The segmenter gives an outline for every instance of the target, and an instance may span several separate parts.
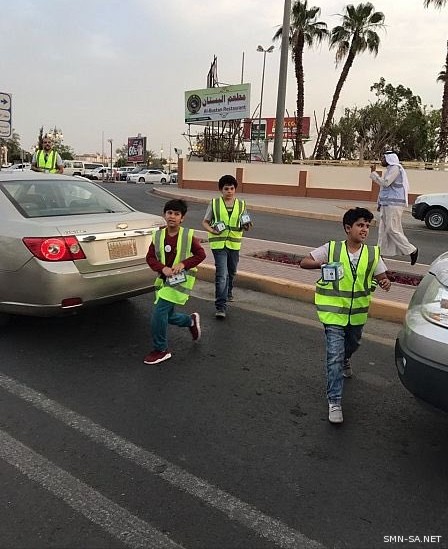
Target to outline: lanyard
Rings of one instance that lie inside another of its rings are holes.
[[[351,270],[352,274],[354,280],[356,280],[357,275],[357,271],[361,257],[364,245],[365,244],[362,244],[361,249],[359,255],[358,261],[355,268],[351,260],[348,249],[347,242],[345,242],[346,248],[347,253]]]

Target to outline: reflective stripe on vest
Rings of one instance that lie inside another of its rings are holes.
[[[45,152],[42,150],[38,150],[36,156],[36,165],[38,168],[47,170],[51,173],[56,173],[57,171],[56,167],[57,153],[52,149],[48,154],[47,161],[45,161]]]
[[[160,276],[155,280],[156,293],[155,304],[161,298],[170,302],[182,305],[186,303],[189,297],[195,282],[197,268],[186,270],[186,281],[170,287]],[[176,255],[173,264],[177,264],[191,256],[191,247],[194,234],[194,230],[180,227],[178,235]],[[165,265],[165,243],[166,229],[161,229],[155,232],[154,239],[154,244],[155,254],[158,261]]]
[[[222,249],[226,247],[233,250],[241,250],[243,231],[240,226],[240,218],[246,207],[244,200],[235,199],[234,205],[230,217],[224,201],[221,197],[212,200],[212,224],[222,221],[226,225],[226,229],[219,234],[208,233],[209,243],[211,249]]]
[[[361,250],[355,275],[353,272],[345,241],[338,242],[330,241],[329,246],[328,262],[342,262],[344,270],[344,276],[341,280],[325,283],[321,279],[316,283],[315,302],[319,319],[322,323],[341,326],[352,325],[361,325],[366,323],[371,297],[373,282],[373,275],[379,260],[379,247],[363,245]]]

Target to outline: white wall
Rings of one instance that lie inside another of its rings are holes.
[[[371,187],[370,172],[369,166],[361,167],[329,166],[290,165],[254,163],[189,162],[185,160],[184,165],[184,179],[216,181],[224,174],[236,175],[236,167],[244,168],[243,182],[248,183],[293,185],[298,185],[298,177],[299,171],[308,171],[307,187],[312,188],[344,189],[363,190],[369,191]],[[433,192],[448,192],[448,172],[419,169],[408,169],[407,172],[410,185],[410,192],[414,194],[421,194]]]

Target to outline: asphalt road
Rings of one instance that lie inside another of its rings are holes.
[[[247,236],[260,239],[317,247],[331,239],[345,238],[341,223],[336,222],[272,214],[261,212],[253,212],[254,227]],[[419,248],[419,262],[429,264],[442,253],[448,250],[448,233],[444,231],[432,231],[426,228],[423,223],[419,225],[412,223],[406,224],[405,217],[404,226],[408,239]],[[161,214],[166,198],[159,197],[151,193],[152,185],[137,185],[122,183],[114,183],[104,185],[124,200],[137,209],[151,213]],[[198,229],[202,229],[201,222],[205,213],[206,204],[190,203],[186,221],[187,226]],[[373,243],[377,241],[377,230],[374,226],[370,232],[369,240]],[[409,260],[405,256],[403,260]]]
[[[0,547],[11,549],[155,547],[200,549],[331,548],[383,548],[391,535],[408,540],[393,547],[448,547],[448,470],[446,466],[448,417],[425,409],[402,388],[395,373],[392,347],[398,326],[372,320],[353,365],[355,376],[346,383],[344,399],[345,424],[336,427],[328,424],[324,388],[322,331],[308,305],[236,289],[237,300],[224,323],[213,318],[213,287],[199,282],[187,309],[201,312],[204,338],[197,345],[191,341],[188,330],[170,329],[170,344],[174,358],[160,366],[145,366],[141,360],[149,350],[150,296],[143,296],[64,319],[17,318],[0,334],[2,357],[0,372]],[[415,536],[441,536],[438,544],[415,543]]]

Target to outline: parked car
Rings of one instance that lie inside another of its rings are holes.
[[[50,316],[83,308],[87,306],[121,299],[152,291],[154,287],[154,274],[147,265],[145,258],[154,231],[165,224],[163,217],[137,211],[97,184],[82,178],[15,170],[1,170],[0,175],[0,248],[0,319],[3,323],[12,314]]]
[[[137,172],[136,173],[132,172],[128,174],[127,181],[131,183],[160,183],[164,184],[169,180],[169,176],[164,172],[162,170],[145,168]]]
[[[77,160],[64,160],[64,175],[76,176],[84,176],[85,172],[85,164],[83,161]]]
[[[395,354],[395,361],[399,377],[404,386],[413,394],[429,404],[448,412],[448,251],[434,261],[412,297],[406,316],[403,327],[396,341]]]
[[[423,220],[429,229],[438,230],[448,230],[448,193],[432,193],[430,194],[422,195],[418,196],[412,207],[412,216],[419,220]]]
[[[99,167],[94,169],[90,171],[88,178],[92,180],[103,180],[107,178],[110,179],[111,175],[112,174],[113,174],[115,170],[113,170],[109,167],[106,167],[102,166],[104,167]]]
[[[172,171],[170,175],[170,183],[175,184],[177,183],[178,176],[178,172],[176,171]]]
[[[127,176],[135,169],[135,166],[124,166],[117,169],[117,172],[119,176],[119,180],[121,181],[125,181],[127,180]]]
[[[100,163],[84,163],[84,177],[91,179],[91,176],[93,171],[104,167],[104,165]]]
[[[8,169],[17,170],[31,170],[31,163],[17,163],[19,164],[14,164],[9,167]]]

